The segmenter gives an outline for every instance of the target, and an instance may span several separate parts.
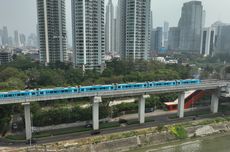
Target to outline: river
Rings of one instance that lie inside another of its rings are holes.
[[[221,135],[209,137],[207,137],[200,139],[189,140],[182,142],[175,142],[170,144],[158,146],[151,146],[145,147],[135,150],[129,151],[132,152],[230,152],[230,136],[229,134],[227,135]]]

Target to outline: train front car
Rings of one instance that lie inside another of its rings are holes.
[[[27,91],[16,91],[4,92],[0,93],[0,98],[3,99],[7,99],[10,98],[8,99],[12,98],[10,99],[15,98],[24,98],[28,97],[26,98],[30,97],[30,92],[26,90]]]
[[[192,85],[199,84],[202,82],[198,79],[187,79],[185,80],[177,80],[177,85]]]

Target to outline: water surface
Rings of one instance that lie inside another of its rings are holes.
[[[159,146],[153,146],[145,147],[140,149],[134,150],[131,151],[134,152],[230,152],[230,135],[220,135],[212,137],[208,137],[201,139],[197,139],[189,141],[181,142],[175,142],[170,144]]]

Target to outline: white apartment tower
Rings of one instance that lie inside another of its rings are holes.
[[[106,14],[105,31],[105,50],[107,53],[114,54],[113,52],[115,51],[115,43],[114,45],[115,39],[115,34],[114,32],[115,28],[114,11],[114,7],[112,1],[113,0],[109,0],[109,1],[106,7]]]
[[[104,0],[72,0],[72,23],[73,35],[74,61],[74,65],[75,67],[79,67],[83,69],[83,71],[89,69],[89,70],[103,68],[105,62],[104,58],[105,54],[105,40],[104,17]]]
[[[202,54],[204,56],[213,55],[214,51],[215,47],[214,49],[215,43],[215,29],[210,27],[208,28],[204,28],[202,31],[201,43],[200,54]]]
[[[65,4],[65,0],[37,0],[38,23],[38,27],[40,43],[40,62],[46,64],[58,62],[64,62],[67,60],[66,51],[66,23]]]
[[[149,56],[150,47],[150,43],[151,21],[151,15],[150,4],[150,0],[119,0],[118,3],[118,8],[119,6],[118,12],[118,16],[120,27],[120,31],[116,31],[119,32],[120,45],[120,49],[122,57],[128,59],[134,60],[139,59],[147,60]],[[124,40],[125,38],[124,42],[120,42]]]

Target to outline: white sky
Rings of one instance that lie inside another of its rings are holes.
[[[36,24],[37,20],[36,9],[36,0],[0,0],[0,27],[4,26],[4,25],[8,26],[9,35],[13,36],[13,30],[17,30],[28,35],[33,32],[34,34],[36,31]],[[190,1],[188,0],[152,0],[151,7],[153,11],[153,22],[154,26],[162,26],[164,21],[168,21],[170,24],[170,26],[176,26],[180,17],[181,12],[181,8],[184,2]],[[214,22],[218,20],[225,22],[230,23],[230,0],[202,0],[202,2],[206,11],[206,26],[210,25]],[[71,31],[71,0],[66,0],[67,16],[66,14],[67,20],[67,29],[69,36]],[[118,0],[112,0],[116,4]],[[108,0],[105,0],[106,5]]]

